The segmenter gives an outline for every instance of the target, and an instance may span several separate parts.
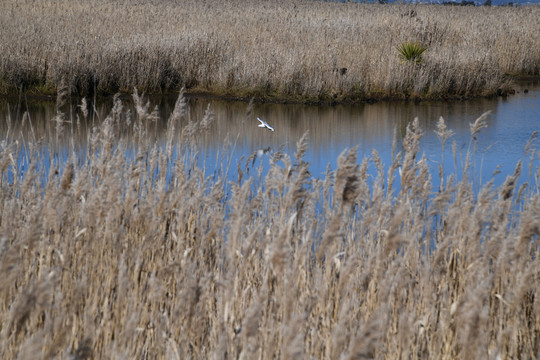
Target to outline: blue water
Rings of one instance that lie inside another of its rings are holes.
[[[353,2],[368,3],[386,3],[391,4],[395,3],[418,4],[436,4],[453,3],[460,6],[464,1],[460,0],[399,0],[352,0]],[[538,5],[540,1],[536,0],[492,0],[491,3],[492,6],[506,6],[511,5],[515,6],[528,5]],[[472,0],[477,7],[486,4],[486,0]],[[345,2],[348,0],[337,0],[340,2]],[[467,3],[471,0],[465,0]]]
[[[213,137],[205,143],[207,164],[215,164],[215,154],[227,136],[234,143],[232,168],[235,169],[242,156],[246,157],[258,149],[282,149],[293,158],[296,151],[296,143],[305,131],[309,131],[309,148],[304,159],[309,162],[312,176],[322,177],[329,165],[334,171],[337,167],[337,158],[346,149],[358,147],[359,158],[371,157],[373,149],[377,151],[386,167],[391,163],[394,130],[397,138],[397,151],[403,151],[402,143],[407,124],[417,117],[425,133],[420,142],[419,158],[424,154],[432,171],[434,188],[439,185],[437,165],[441,160],[441,142],[434,132],[438,118],[443,117],[447,125],[455,133],[445,144],[444,158],[445,176],[453,174],[460,179],[468,148],[474,150],[470,175],[478,187],[492,179],[496,185],[502,184],[508,175],[512,174],[519,160],[524,163],[522,180],[528,180],[528,168],[530,153],[526,158],[525,147],[533,132],[540,130],[540,89],[536,87],[524,93],[522,89],[512,97],[451,102],[395,103],[384,103],[327,107],[264,104],[255,106],[252,118],[243,123],[239,120],[245,112],[244,106],[229,106],[225,112],[216,114],[216,132],[221,135],[221,141]],[[472,139],[469,126],[486,111],[491,111],[486,120],[488,125]],[[274,133],[257,127],[255,116],[260,116],[276,128]],[[261,160],[263,165],[268,163],[271,152],[264,154]],[[451,149],[454,145],[456,150],[456,159]],[[537,149],[536,141],[531,149]],[[534,156],[536,165],[539,157]]]
[[[462,175],[467,149],[476,149],[472,158],[473,165],[469,173],[477,189],[491,179],[498,185],[502,184],[508,175],[512,174],[518,161],[523,161],[523,173],[520,182],[528,182],[533,186],[537,186],[534,175],[529,173],[530,152],[526,158],[525,147],[532,133],[540,129],[540,84],[529,83],[518,86],[515,95],[505,98],[482,99],[446,102],[383,102],[372,104],[321,106],[266,104],[254,104],[251,112],[247,114],[248,104],[240,102],[228,102],[209,99],[189,99],[188,112],[176,128],[184,127],[189,120],[201,120],[209,104],[215,119],[207,131],[197,137],[198,165],[204,167],[206,176],[226,177],[229,181],[238,181],[241,168],[242,179],[260,172],[263,176],[269,170],[271,157],[279,150],[288,155],[293,163],[297,141],[308,131],[309,146],[304,158],[309,164],[312,177],[323,177],[328,168],[336,170],[338,156],[344,151],[354,147],[358,148],[359,161],[377,151],[386,167],[391,164],[394,133],[396,138],[396,151],[401,151],[407,125],[417,117],[424,131],[417,160],[425,155],[431,170],[433,187],[439,186],[438,165],[442,158],[441,143],[434,132],[438,118],[443,116],[447,125],[455,134],[446,142],[444,154],[445,177],[453,174],[459,179]],[[28,143],[34,139],[54,138],[55,126],[51,120],[55,112],[54,102],[26,102],[0,100],[0,133],[6,142]],[[86,122],[80,120],[82,116],[74,105],[66,116],[72,121],[64,126],[67,140],[48,147],[45,141],[40,157],[46,162],[52,157],[60,172],[73,152],[82,157],[88,145],[89,131],[106,117],[111,107],[111,100],[96,104],[96,110]],[[148,125],[148,142],[165,148],[166,122],[177,98],[150,99],[152,107],[158,106],[160,119]],[[473,140],[470,133],[470,124],[487,111],[492,111],[486,120],[488,125]],[[18,161],[20,169],[19,176],[23,176],[28,164],[28,154],[21,152]],[[130,111],[133,123],[135,116],[130,97],[124,99],[124,113]],[[257,117],[264,119],[275,128],[274,132],[258,127]],[[21,124],[23,111],[28,111],[31,117]],[[534,154],[533,173],[538,163],[538,156]],[[173,142],[177,150],[181,145],[177,136]],[[451,147],[455,147],[457,158],[453,156]],[[247,159],[258,150],[260,155]],[[375,168],[371,166],[371,174],[375,175]],[[538,147],[536,142],[532,148],[535,152]],[[400,178],[396,172],[396,185]],[[75,98],[71,104],[77,105]]]

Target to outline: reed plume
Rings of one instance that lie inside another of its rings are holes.
[[[537,186],[523,187],[521,162],[501,186],[485,183],[475,192],[469,171],[449,175],[435,192],[431,186],[431,169],[425,156],[419,155],[419,142],[423,132],[415,119],[407,128],[402,154],[396,153],[388,170],[376,152],[361,161],[355,147],[340,154],[337,169],[328,168],[323,178],[312,178],[305,155],[309,145],[307,133],[298,140],[296,156],[279,149],[272,154],[268,173],[236,175],[225,171],[206,175],[197,151],[207,128],[216,125],[210,113],[192,120],[183,94],[179,97],[162,142],[152,140],[152,106],[136,93],[131,98],[137,110],[133,122],[127,122],[128,112],[119,97],[114,98],[111,115],[98,120],[86,139],[89,145],[79,147],[71,130],[49,134],[50,152],[68,145],[69,154],[63,163],[55,163],[53,157],[40,157],[41,147],[31,139],[22,147],[15,136],[4,139],[0,147],[1,186],[0,199],[0,354],[1,358],[62,357],[80,359],[105,358],[299,358],[487,358],[535,358],[540,350],[538,237],[540,204]],[[443,147],[452,134],[441,119],[437,131]],[[472,136],[482,136],[485,115],[471,126]],[[402,180],[391,187],[394,172],[402,166]],[[25,169],[16,159],[40,159]],[[525,150],[536,151],[532,142]]]

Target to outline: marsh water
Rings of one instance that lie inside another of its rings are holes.
[[[294,158],[297,141],[308,131],[309,147],[303,159],[310,163],[311,176],[322,177],[327,168],[336,169],[338,156],[346,149],[357,147],[359,158],[370,157],[375,149],[387,168],[391,161],[394,136],[396,140],[396,152],[401,151],[407,125],[417,117],[425,134],[420,143],[420,156],[424,153],[433,171],[434,185],[438,183],[436,169],[442,157],[441,142],[434,132],[438,118],[442,116],[454,134],[446,143],[444,154],[445,176],[455,173],[459,178],[468,148],[474,148],[473,174],[476,184],[482,184],[491,179],[499,185],[512,173],[518,161],[524,162],[524,177],[528,178],[527,169],[531,156],[525,154],[525,147],[532,133],[540,129],[540,83],[522,83],[516,87],[516,94],[504,98],[480,99],[461,101],[411,102],[381,102],[370,104],[319,106],[272,104],[254,104],[248,112],[248,103],[226,101],[204,98],[188,98],[188,112],[182,121],[201,120],[208,108],[212,111],[214,121],[200,139],[200,160],[208,175],[223,168],[223,153],[231,154],[227,161],[231,169],[228,177],[235,178],[238,165],[243,169],[259,168],[264,172],[268,167],[272,152],[282,151]],[[0,100],[0,135],[2,139],[25,141],[47,137],[54,133],[55,101],[36,101],[21,98]],[[75,118],[81,112],[74,106],[67,117],[72,121],[65,126],[68,133],[77,125],[77,135],[66,145],[66,158],[70,147],[84,147],[88,139],[87,132],[106,117],[112,106],[112,98],[92,105],[93,110],[87,123],[75,125]],[[176,97],[149,98],[150,109],[157,107],[160,116],[149,129],[156,144],[164,144],[167,119],[174,108]],[[492,111],[487,120],[488,126],[473,139],[470,133],[470,124],[487,111]],[[124,98],[124,112],[136,117],[131,98]],[[276,131],[259,128],[257,117],[266,120]],[[29,123],[21,127],[24,111],[29,115],[24,121]],[[75,106],[80,100],[71,99]]]

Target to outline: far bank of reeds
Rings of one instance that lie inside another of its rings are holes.
[[[0,3],[0,22],[2,26],[0,41],[0,94],[18,94],[21,90],[39,94],[55,93],[60,81],[65,80],[70,92],[80,95],[107,94],[119,91],[130,92],[135,87],[147,93],[171,92],[186,86],[187,92],[275,101],[332,102],[385,99],[463,98],[507,93],[511,87],[509,75],[540,75],[540,6],[508,7],[461,7],[359,4],[309,1],[229,1],[223,2],[195,1],[118,1],[100,0],[78,1],[22,1],[8,0]],[[405,43],[416,43],[426,48],[420,60],[404,61],[397,50]]]
[[[186,117],[186,103],[180,96],[168,121],[166,141],[158,145],[148,139],[156,114],[135,94],[136,113],[130,114],[117,97],[111,114],[94,128],[82,149],[72,138],[89,113],[84,101],[73,118],[59,111],[51,120],[56,132],[44,138],[24,137],[22,131],[11,131],[0,145],[0,357],[4,359],[64,358],[77,359],[473,359],[534,359],[540,356],[540,208],[538,156],[532,142],[523,145],[528,164],[519,164],[499,188],[488,182],[475,194],[467,167],[463,174],[432,174],[417,149],[423,132],[415,121],[407,127],[403,153],[396,153],[386,168],[377,153],[361,161],[354,148],[340,154],[337,168],[320,179],[311,178],[305,156],[309,135],[298,139],[296,154],[274,153],[268,173],[230,182],[222,172],[209,176],[196,164],[197,142],[212,123],[211,112],[199,120]],[[437,126],[442,152],[449,151],[452,134],[441,118]],[[485,125],[485,114],[471,125],[471,145]],[[521,172],[529,173],[530,183],[517,187]],[[431,176],[440,176],[441,188],[431,188]],[[23,116],[23,126],[31,127],[29,119]],[[375,176],[367,173],[370,166],[377,169]]]

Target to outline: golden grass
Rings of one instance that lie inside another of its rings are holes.
[[[331,102],[387,98],[424,98],[465,97],[503,93],[509,89],[508,74],[540,75],[540,6],[508,7],[459,7],[361,4],[308,1],[225,1],[215,2],[192,0],[177,2],[171,0],[113,1],[109,0],[65,1],[5,0],[0,5],[2,36],[0,42],[0,91],[5,94],[26,90],[41,93],[54,92],[61,79],[65,79],[70,91],[82,95],[100,93],[131,92],[134,87],[147,92],[167,92],[186,87],[189,91],[275,100]],[[417,42],[427,46],[422,64],[404,63],[399,59],[398,47],[405,42]]]
[[[295,159],[283,153],[274,154],[270,171],[238,183],[219,176],[205,176],[193,155],[203,129],[211,125],[212,116],[188,120],[182,96],[170,118],[165,143],[159,147],[147,139],[154,115],[139,96],[133,95],[137,111],[130,119],[117,97],[112,113],[89,134],[84,151],[72,144],[66,164],[59,166],[42,156],[43,144],[54,152],[58,144],[68,142],[86,115],[84,103],[74,119],[59,112],[54,120],[56,135],[34,141],[18,141],[16,136],[4,139],[0,148],[0,272],[0,357],[4,359],[64,358],[251,359],[345,358],[414,359],[532,359],[540,357],[540,273],[538,168],[532,167],[533,183],[516,189],[521,163],[500,188],[487,183],[476,195],[466,170],[459,181],[454,176],[439,175],[445,180],[441,189],[432,189],[426,160],[417,158],[418,142],[423,133],[416,121],[409,125],[404,142],[405,154],[396,154],[387,173],[376,152],[359,164],[355,150],[346,151],[338,158],[338,168],[321,179],[311,179],[303,156],[309,143],[307,135],[299,139]],[[437,132],[443,143],[452,135],[441,119]],[[478,137],[484,118],[471,125],[471,133]],[[374,179],[367,174],[369,162],[379,169]],[[27,153],[30,164],[24,168],[16,159]],[[396,189],[393,179],[397,175],[400,166],[402,186]],[[526,151],[532,162],[538,156],[528,144]],[[129,147],[136,150],[130,157],[125,150]],[[7,174],[15,175],[9,184]]]

